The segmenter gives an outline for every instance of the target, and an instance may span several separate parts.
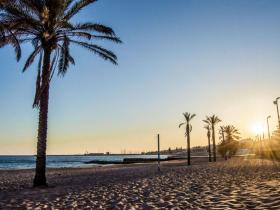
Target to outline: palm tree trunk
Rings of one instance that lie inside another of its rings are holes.
[[[215,128],[213,124],[212,127],[212,133],[213,147],[213,161],[216,162],[216,150],[215,135]]]
[[[210,134],[208,134],[208,148],[209,158],[209,162],[212,162],[212,158],[211,149]]]
[[[188,123],[187,126],[187,151],[188,165],[191,165],[190,160],[190,128]]]
[[[50,62],[51,50],[47,48],[44,51],[43,67],[42,76],[41,93],[39,107],[39,118],[38,133],[37,146],[36,167],[36,171],[34,180],[33,185],[34,187],[41,186],[47,186],[45,171],[46,171],[46,148],[47,138],[48,114],[49,92],[49,88],[50,66]]]

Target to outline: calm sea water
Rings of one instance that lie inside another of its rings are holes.
[[[154,155],[117,155],[95,156],[78,156],[72,155],[74,156],[48,156],[47,159],[47,167],[52,168],[56,168],[75,167],[73,168],[82,167],[86,167],[94,164],[84,164],[84,162],[94,160],[115,161],[123,161],[124,158],[155,158],[158,156]],[[0,170],[9,169],[26,169],[35,168],[35,156],[0,156]],[[167,156],[162,155],[161,158],[166,158]]]

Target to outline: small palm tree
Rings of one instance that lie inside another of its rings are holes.
[[[222,121],[215,115],[211,115],[213,116],[206,116],[206,120],[202,120],[206,123],[210,126],[211,126],[212,132],[213,149],[213,157],[215,163],[216,161],[216,148],[215,133],[215,125],[220,122]]]
[[[240,133],[238,129],[231,125],[226,125],[228,126],[224,126],[225,139],[219,145],[218,151],[222,156],[223,157],[227,160],[227,158],[233,156],[231,155],[235,154],[238,148],[238,141],[237,141],[240,137]]]
[[[224,126],[224,131],[226,135],[225,137],[225,141],[228,142],[232,142],[232,141],[240,139],[240,135],[239,137],[240,133],[239,131],[235,126],[231,125],[227,125],[229,126]]]
[[[211,152],[212,154],[211,149],[211,139],[210,141],[211,137],[211,127],[208,125],[204,126],[204,127],[207,131],[208,145],[208,150],[209,158],[209,162],[212,162],[212,156]]]
[[[183,113],[183,114],[185,118],[185,122],[180,124],[179,125],[179,129],[182,125],[186,125],[186,128],[185,137],[187,137],[187,151],[188,165],[192,164],[190,162],[190,134],[192,130],[192,126],[190,125],[190,121],[196,116],[195,114],[191,114],[187,112],[185,113]]]
[[[31,65],[37,56],[38,58],[38,65],[36,89],[33,106],[39,108],[39,120],[37,146],[36,167],[36,171],[33,186],[47,186],[45,173],[46,165],[46,154],[47,132],[48,116],[49,94],[50,82],[56,70],[58,75],[65,75],[70,64],[75,64],[74,58],[70,55],[70,45],[72,44],[84,48],[106,60],[107,60],[117,65],[117,56],[112,52],[96,44],[95,41],[106,40],[121,44],[121,41],[115,34],[111,28],[103,25],[89,22],[83,23],[74,23],[70,20],[85,7],[97,1],[95,0],[0,0],[0,48],[9,45],[14,47],[18,62],[21,57],[21,44],[26,43],[31,43],[33,47],[33,51],[29,56],[23,68],[23,72],[27,70]]]

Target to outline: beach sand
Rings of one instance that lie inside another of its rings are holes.
[[[206,160],[196,160],[192,166],[186,166],[184,161],[172,161],[162,165],[161,172],[157,172],[157,168],[156,164],[137,164],[122,166],[111,166],[90,168],[70,169],[49,169],[47,173],[49,184],[54,187],[47,188],[35,189],[31,188],[32,179],[34,174],[33,170],[0,171],[0,209],[26,208],[29,209],[68,209],[72,208],[79,209],[164,209],[168,208],[181,209],[191,208],[200,209],[280,209],[280,163],[267,160],[237,158],[232,158],[231,160],[208,164]]]

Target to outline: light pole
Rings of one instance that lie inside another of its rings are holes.
[[[267,126],[268,132],[267,130],[268,134],[268,139],[270,140],[271,139],[270,134],[269,120],[269,118],[271,118],[270,114],[268,117],[267,115]]]
[[[158,151],[158,171],[160,171],[160,134],[157,135]]]
[[[273,103],[276,105],[277,110],[278,124],[278,129],[280,129],[280,118],[279,114],[278,101],[280,98],[280,97],[277,97]]]

